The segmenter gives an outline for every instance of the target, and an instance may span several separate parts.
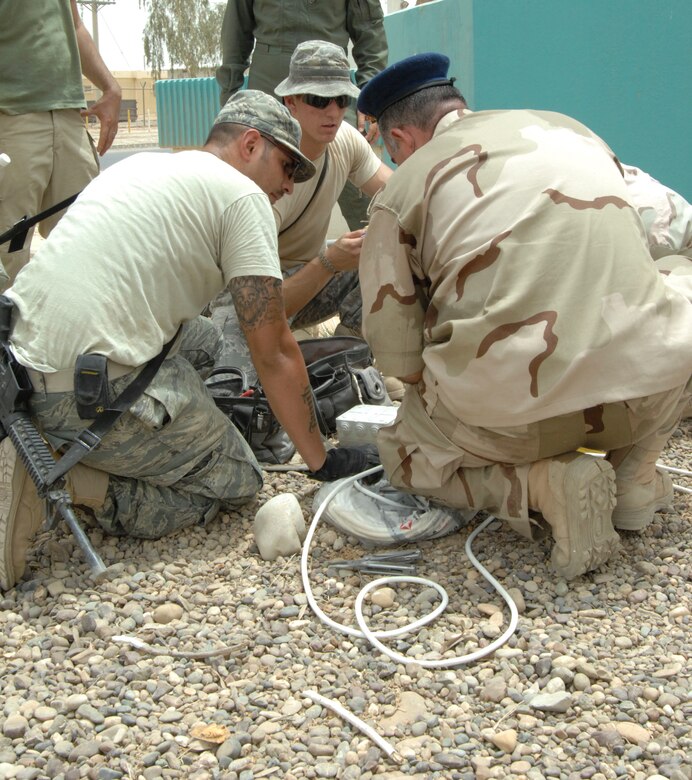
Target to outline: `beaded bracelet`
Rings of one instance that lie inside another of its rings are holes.
[[[318,254],[318,258],[321,263],[325,269],[333,275],[335,275],[338,273],[338,269],[334,265],[329,259],[326,254],[326,249],[327,248],[323,247]]]

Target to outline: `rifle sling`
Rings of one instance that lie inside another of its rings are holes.
[[[66,208],[74,202],[80,193],[77,193],[32,217],[24,216],[9,229],[0,235],[0,245],[8,241],[10,242],[9,251],[11,253],[22,249],[29,231],[34,225]]]
[[[321,172],[311,196],[307,203],[300,213],[290,224],[283,228],[278,233],[279,236],[291,229],[303,216],[313,202],[325,178],[328,169],[329,157],[328,148],[325,148],[325,154],[324,163]]]
[[[109,408],[93,422],[91,426],[82,430],[62,457],[58,460],[46,479],[48,486],[63,476],[75,465],[99,445],[104,437],[125,411],[129,409],[150,383],[160,367],[180,332],[180,327],[171,340],[165,344],[160,353],[150,360],[133,380],[120,394]]]

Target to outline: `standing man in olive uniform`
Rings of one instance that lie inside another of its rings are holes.
[[[349,40],[353,44],[352,52],[356,65],[355,82],[360,88],[387,66],[388,50],[380,0],[228,0],[221,32],[222,63],[216,74],[221,90],[221,105],[242,86],[246,69],[250,67],[248,87],[274,94],[275,87],[288,75],[290,59],[298,43],[318,39],[333,43],[348,51]],[[341,210],[351,231],[362,228],[367,220],[367,207],[370,200],[348,182],[339,200]],[[344,119],[362,132],[366,132],[365,117],[350,108]],[[373,122],[365,134],[368,141],[377,139],[377,127]]]

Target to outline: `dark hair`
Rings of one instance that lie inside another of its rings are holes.
[[[250,128],[245,125],[226,122],[222,122],[212,126],[204,145],[213,142],[222,146],[227,144],[237,139],[243,133]]]
[[[379,130],[385,137],[389,137],[392,128],[410,125],[425,131],[434,129],[442,114],[453,109],[454,105],[448,107],[444,104],[456,104],[460,101],[466,106],[463,96],[457,88],[451,85],[443,85],[425,88],[404,98],[385,110],[378,119]]]

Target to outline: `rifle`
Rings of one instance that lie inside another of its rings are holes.
[[[62,476],[49,482],[48,478],[55,466],[55,461],[49,448],[32,421],[28,408],[28,401],[34,390],[26,370],[15,358],[9,346],[12,302],[4,296],[0,296],[0,439],[8,436],[46,506],[46,530],[53,530],[61,517],[66,523],[81,548],[90,567],[92,576],[97,582],[103,579],[107,569],[82,528],[74,511],[71,497]]]

